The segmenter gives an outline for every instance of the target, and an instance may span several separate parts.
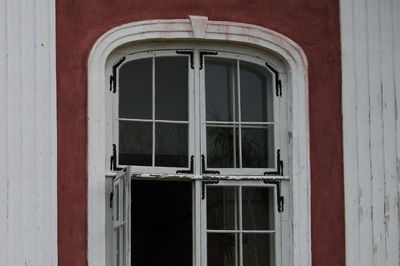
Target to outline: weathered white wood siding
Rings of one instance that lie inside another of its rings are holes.
[[[12,266],[33,265],[38,266],[57,265],[57,239],[56,154],[56,104],[55,59],[55,0],[0,0],[0,266]]]
[[[399,191],[400,169],[400,46],[400,0],[341,0],[341,25],[343,69],[343,92],[344,155],[346,214],[346,249],[347,265],[351,266],[362,265],[380,265],[399,266]]]

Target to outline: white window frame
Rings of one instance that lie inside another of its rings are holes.
[[[193,16],[189,19],[145,21],[133,23],[114,28],[100,37],[92,49],[88,64],[88,122],[89,126],[88,135],[88,257],[89,265],[104,266],[106,238],[105,233],[105,175],[106,150],[109,146],[105,131],[107,120],[105,111],[108,107],[105,100],[108,84],[105,69],[107,58],[117,48],[127,43],[136,44],[142,41],[159,39],[180,40],[192,40],[201,39],[211,41],[227,41],[255,46],[267,52],[279,55],[286,64],[288,84],[288,105],[290,109],[288,116],[288,137],[290,141],[288,156],[287,173],[291,178],[287,194],[289,198],[286,205],[289,212],[293,230],[290,234],[291,248],[290,265],[311,265],[311,236],[309,151],[307,61],[302,49],[288,38],[277,33],[261,27],[240,23],[209,21],[204,17],[197,17]]]

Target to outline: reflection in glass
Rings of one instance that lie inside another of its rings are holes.
[[[183,56],[178,57],[156,57],[155,62],[155,118],[159,120],[171,120],[188,121],[188,58]]]
[[[274,223],[273,206],[274,199],[273,198],[273,191],[271,188],[251,187],[242,187],[242,222],[243,230],[273,230]]]
[[[233,126],[228,127],[212,126],[211,125],[207,127],[207,168],[234,168],[239,166],[239,145],[238,141],[239,137],[239,133],[237,128]]]
[[[207,121],[237,121],[237,98],[237,86],[236,61],[237,60],[205,57],[205,82],[206,104],[206,117]]]
[[[119,70],[119,77],[118,81],[119,87],[119,117],[122,118],[151,119],[152,117],[152,58],[148,58],[126,62],[128,63],[123,64]]]
[[[270,168],[274,167],[274,151],[273,126],[269,125],[261,128],[242,128],[242,166],[245,168]]]
[[[239,260],[239,254],[236,242],[239,240],[238,234],[230,233],[207,233],[207,266],[239,266],[238,262]]]
[[[241,117],[241,121],[266,122],[273,122],[273,105],[272,88],[273,80],[270,72],[254,64],[252,64],[241,61],[240,64],[240,73]]]
[[[152,166],[152,122],[137,122],[119,121],[119,152],[118,156],[119,160],[119,164],[124,165],[133,165]]]
[[[243,233],[243,266],[270,266],[274,265],[274,256],[275,250],[274,239],[273,234],[265,234]]]
[[[207,186],[207,229],[212,230],[227,230],[238,229],[239,225],[238,198],[238,187]]]
[[[188,167],[188,128],[187,124],[156,123],[155,134],[155,165],[158,166]]]

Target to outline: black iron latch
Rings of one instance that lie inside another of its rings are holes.
[[[217,184],[220,182],[217,180],[209,180],[205,181],[202,181],[202,191],[201,195],[202,193],[201,199],[204,200],[205,198],[205,193],[206,185],[211,184]]]
[[[177,170],[176,173],[179,174],[193,174],[194,172],[194,157],[192,154],[190,161],[191,159],[190,163],[190,167],[189,170]]]
[[[272,172],[264,172],[264,175],[275,176],[283,176],[283,162],[280,157],[280,149],[278,149],[277,152],[277,163],[276,161],[277,166],[277,170]]]
[[[284,198],[285,197],[281,196],[280,181],[276,180],[264,180],[262,181],[266,184],[271,184],[276,186],[277,193],[276,191],[277,198],[278,212],[283,212],[284,210]]]
[[[220,173],[220,171],[206,170],[205,167],[205,156],[203,155],[201,155],[201,162],[202,160],[201,169],[201,174],[214,174],[219,175]]]
[[[112,156],[110,158],[110,170],[113,171],[119,171],[124,169],[122,168],[118,168],[117,165],[117,159],[116,144],[113,144],[112,147]]]
[[[194,53],[193,51],[183,50],[177,50],[176,53],[178,54],[189,55],[190,59],[191,70],[192,69],[194,69]]]
[[[199,54],[200,67],[199,68],[200,70],[203,69],[204,56],[209,55],[217,55],[218,53],[219,52],[211,51],[200,51]]]
[[[276,96],[281,97],[282,95],[282,85],[281,81],[279,77],[279,72],[273,67],[270,64],[266,63],[265,64],[268,68],[269,69],[274,73],[275,78],[275,82]]]
[[[124,57],[122,57],[114,66],[113,64],[112,71],[112,75],[110,77],[110,91],[114,93],[116,93],[117,79],[117,68],[124,62],[126,58]]]

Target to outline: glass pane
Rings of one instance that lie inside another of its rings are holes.
[[[222,127],[218,125],[208,125],[207,128],[207,168],[234,168],[239,167],[239,146],[238,142],[239,136],[238,129],[234,126],[226,127]]]
[[[122,184],[121,190],[122,198],[122,207],[121,205],[122,211],[122,220],[125,221],[126,219],[126,191],[125,186],[126,188],[125,179],[126,178],[122,178],[121,182]]]
[[[116,229],[115,229],[114,233],[116,236],[116,264],[117,266],[121,265],[120,262],[121,256],[120,252],[121,254],[120,239],[119,228],[118,228]]]
[[[207,229],[212,230],[230,230],[239,229],[239,223],[238,200],[238,187],[207,186]]]
[[[271,125],[255,128],[245,127],[247,128],[242,128],[242,166],[245,168],[271,168],[275,166],[274,159],[274,139],[273,126]]]
[[[274,234],[263,234],[243,233],[243,266],[270,266],[274,265],[275,261],[274,256],[275,251],[274,238]]]
[[[155,155],[155,165],[158,166],[183,167],[188,167],[188,124],[156,123]]]
[[[147,58],[145,59],[141,59],[128,62],[122,65],[119,71],[119,78],[118,82],[119,86],[119,118],[127,118],[150,119],[152,118],[152,58]]]
[[[205,81],[206,103],[206,117],[207,121],[237,121],[237,87],[236,60],[229,59],[213,58],[205,57]]]
[[[274,219],[273,204],[274,200],[273,195],[273,189],[269,188],[251,187],[242,187],[242,216],[243,214],[242,222],[243,230],[274,230]]]
[[[239,266],[239,258],[238,245],[237,245],[239,238],[239,234],[229,233],[207,233],[207,266]]]
[[[137,122],[119,121],[119,164],[124,165],[133,165],[152,166],[152,122]]]
[[[120,192],[120,185],[118,184],[117,183],[114,187],[115,200],[114,202],[115,210],[114,219],[117,223],[119,221],[120,213],[119,194],[120,196],[119,190]]]
[[[125,229],[126,231],[126,226],[124,225],[120,227],[121,239],[122,240],[121,247],[121,264],[122,266],[126,266],[126,245],[127,243],[126,238],[126,234]]]
[[[157,120],[173,120],[188,121],[188,58],[181,56],[179,57],[159,57],[155,59],[155,109],[156,107],[155,116]]]
[[[240,61],[240,68],[241,112],[241,120],[244,121],[267,122],[273,122],[273,102],[272,91],[273,78],[270,72],[257,65]]]

